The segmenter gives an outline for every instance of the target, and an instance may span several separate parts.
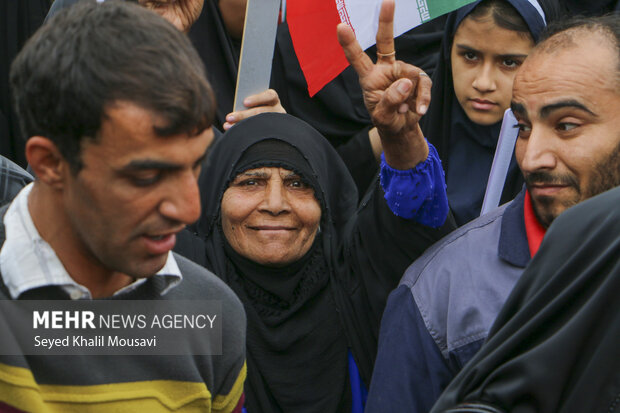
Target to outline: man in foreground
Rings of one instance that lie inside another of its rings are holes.
[[[190,409],[223,412],[240,411],[245,373],[245,317],[241,304],[229,288],[208,271],[171,252],[178,233],[200,216],[197,175],[212,137],[211,125],[215,110],[212,90],[205,79],[202,63],[186,37],[155,13],[128,2],[82,3],[58,14],[34,35],[12,65],[11,84],[22,128],[27,137],[26,156],[38,179],[22,191],[9,206],[1,209],[6,237],[0,255],[0,299],[33,299],[182,300],[218,300],[223,314],[221,355],[211,356],[203,349],[194,349],[194,354],[145,356],[58,356],[0,355],[0,406],[27,411],[92,411],[101,409],[135,411]]]
[[[407,270],[399,286],[391,295],[383,317],[377,358],[366,411],[428,411],[452,378],[479,349],[506,298],[540,244],[547,228],[556,217],[569,207],[595,195],[620,185],[620,84],[620,32],[618,18],[610,17],[568,22],[552,31],[526,60],[515,78],[512,105],[520,130],[515,151],[527,188],[510,203],[464,226],[430,249]]]

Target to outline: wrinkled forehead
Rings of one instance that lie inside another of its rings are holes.
[[[595,105],[610,94],[618,95],[617,85],[618,67],[617,57],[609,44],[601,43],[601,39],[594,36],[590,36],[568,44],[558,49],[537,49],[527,58],[515,77],[513,85],[513,101],[528,106],[536,106],[560,96],[586,100],[587,102]]]

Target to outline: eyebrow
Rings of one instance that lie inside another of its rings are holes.
[[[301,176],[297,173],[293,171],[289,171],[289,173],[284,176],[285,179],[292,178],[301,178]]]
[[[540,117],[543,118],[550,116],[552,112],[565,108],[574,108],[585,112],[593,116],[597,117],[597,115],[581,103],[575,100],[570,99],[558,102],[544,106],[540,111]],[[528,115],[527,111],[523,105],[519,103],[515,102],[511,102],[510,106],[513,113],[523,117],[527,119]]]
[[[547,117],[553,112],[560,109],[567,108],[574,108],[585,112],[593,116],[597,117],[597,115],[581,103],[577,101],[572,99],[568,99],[544,106],[540,111],[540,116],[543,118]]]
[[[245,176],[256,177],[263,178],[267,178],[271,175],[266,172],[250,172],[246,171],[239,174],[238,174],[236,178],[242,177]]]
[[[503,59],[516,58],[521,58],[525,59],[528,55],[526,54],[522,54],[516,53],[512,54],[510,53],[506,53],[508,54],[503,54],[495,55],[493,56],[498,57]],[[481,53],[480,51],[469,46],[462,44],[456,44],[456,47],[465,51],[467,51],[475,53]]]

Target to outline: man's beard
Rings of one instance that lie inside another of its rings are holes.
[[[606,158],[594,166],[589,184],[582,193],[577,178],[573,175],[556,175],[543,171],[536,171],[529,174],[524,177],[525,182],[529,192],[534,184],[565,185],[575,190],[575,196],[571,198],[560,201],[561,210],[558,212],[553,210],[553,205],[556,200],[551,196],[543,196],[536,199],[532,198],[532,205],[536,218],[543,227],[547,228],[558,215],[565,210],[570,207],[589,198],[620,185],[620,143],[613,152]]]

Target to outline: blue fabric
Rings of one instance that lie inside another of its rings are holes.
[[[441,162],[434,146],[429,143],[429,153],[426,160],[418,164],[415,168],[407,170],[398,170],[391,167],[386,163],[384,154],[381,155],[381,163],[380,170],[381,184],[385,193],[385,199],[390,209],[395,215],[407,219],[411,219],[423,225],[438,228],[444,224],[449,210],[446,192],[445,178]]]
[[[545,21],[533,5],[527,0],[505,0],[509,3],[516,9],[523,18],[528,26],[535,42],[537,42],[546,25]],[[455,12],[456,16],[455,23],[451,30],[453,34],[456,30],[456,29],[463,19],[468,15],[480,4],[482,0],[479,0],[462,7]],[[447,45],[444,45],[444,53],[445,55]],[[448,50],[447,57],[450,54]]]
[[[368,392],[363,382],[351,351],[349,349],[348,354],[348,368],[350,383],[352,394],[352,404],[351,413],[363,413],[366,403]]]
[[[496,315],[530,258],[523,216],[524,190],[510,203],[460,228],[432,247],[409,267],[398,288],[390,294],[381,322],[377,355],[371,383],[366,412],[388,411],[428,412],[448,384],[480,348]]]
[[[511,264],[520,267],[525,267],[531,259],[525,226],[524,213],[524,201],[526,188],[524,187],[511,204],[507,207],[502,219],[501,232],[498,248],[498,253],[499,257]]]
[[[406,285],[402,285],[391,293],[382,319],[379,340],[379,346],[365,413],[400,412],[428,412],[443,390],[454,376],[456,372],[442,355],[426,327],[412,296],[410,289]]]

